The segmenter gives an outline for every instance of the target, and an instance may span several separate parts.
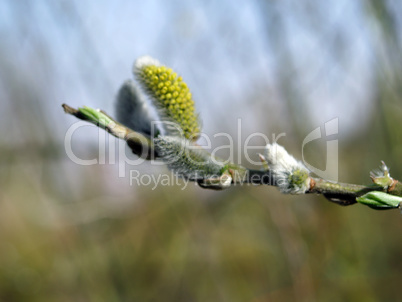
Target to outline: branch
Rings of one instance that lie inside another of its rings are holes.
[[[351,205],[359,202],[376,209],[397,208],[402,200],[402,184],[389,176],[388,168],[384,164],[376,175],[372,174],[373,184],[365,186],[353,184],[335,183],[312,177],[307,174],[304,178],[303,173],[299,175],[295,171],[304,170],[300,163],[295,161],[281,146],[275,146],[280,149],[274,154],[276,159],[280,164],[273,164],[273,160],[260,155],[265,170],[252,170],[233,163],[224,163],[218,159],[212,158],[208,152],[195,144],[191,145],[191,149],[187,146],[182,147],[183,141],[176,139],[168,140],[159,136],[153,139],[135,131],[119,123],[104,112],[87,107],[75,109],[63,103],[63,108],[66,113],[93,124],[105,130],[115,137],[125,140],[133,153],[148,160],[153,159],[166,160],[177,154],[182,149],[176,148],[178,144],[187,151],[186,156],[180,156],[176,158],[176,162],[168,164],[171,169],[183,177],[191,181],[196,181],[203,188],[220,190],[235,185],[251,184],[262,185],[268,185],[278,187],[283,193],[304,194],[321,194],[330,201],[343,206]],[[293,169],[291,174],[285,174],[288,179],[283,179],[283,173],[288,173],[282,169]],[[373,194],[369,192],[381,193],[386,195]],[[197,165],[194,161],[202,163]],[[212,161],[206,163],[206,159]],[[302,188],[302,192],[297,191]]]
[[[312,177],[309,171],[302,162],[298,161],[281,146],[275,143],[266,145],[265,156],[260,154],[263,170],[251,170],[234,163],[227,162],[212,155],[196,143],[200,135],[201,126],[195,108],[191,93],[186,83],[171,69],[163,65],[159,61],[148,56],[144,56],[137,59],[134,65],[133,72],[142,91],[140,91],[133,81],[126,81],[121,87],[117,96],[116,109],[118,119],[122,124],[116,121],[104,112],[87,107],[75,109],[63,104],[64,111],[82,120],[90,122],[107,131],[115,137],[125,140],[134,154],[146,159],[159,159],[165,162],[171,170],[179,176],[191,181],[195,181],[203,188],[219,190],[226,189],[233,185],[254,184],[276,186],[284,194],[321,194],[331,201],[341,205],[349,205],[359,202],[375,209],[384,209],[399,208],[402,201],[402,185],[391,177],[384,162],[379,171],[372,172],[371,177],[374,184],[366,186],[362,185],[335,183]],[[146,94],[149,98],[158,115],[161,129],[157,129],[156,134],[152,137],[152,123],[147,105],[141,92]]]

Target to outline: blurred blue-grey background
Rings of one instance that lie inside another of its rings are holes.
[[[359,205],[342,208],[318,196],[282,196],[272,187],[237,187],[221,192],[213,192],[191,185],[182,190],[183,184],[156,187],[132,185],[128,174],[119,178],[119,163],[85,166],[75,164],[66,155],[64,140],[67,129],[78,121],[62,112],[61,104],[101,108],[112,115],[116,92],[125,80],[132,77],[131,71],[134,59],[147,53],[179,72],[190,87],[203,123],[203,131],[211,137],[218,132],[228,133],[239,139],[235,143],[241,147],[248,135],[258,132],[268,135],[286,133],[281,142],[300,159],[303,139],[309,132],[335,117],[339,119],[339,133],[333,138],[339,141],[339,181],[369,184],[369,172],[385,159],[395,179],[402,178],[402,70],[402,7],[398,1],[363,0],[299,1],[254,0],[250,1],[48,1],[0,1],[0,255],[0,301],[326,301],[355,300],[374,301],[395,300],[399,295],[402,266],[401,215],[398,210],[377,212]],[[73,137],[73,151],[82,158],[99,158],[99,136],[94,126],[77,129]],[[305,150],[307,160],[325,169],[325,143],[325,139],[313,143]],[[143,173],[158,175],[168,170],[145,163],[137,168]],[[211,144],[216,147],[228,142],[216,137]],[[236,147],[235,158],[244,160],[244,154]],[[263,141],[257,139],[250,143],[260,147]],[[249,156],[257,160],[258,148]],[[107,137],[109,144],[118,143]]]

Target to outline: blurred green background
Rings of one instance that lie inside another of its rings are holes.
[[[238,136],[238,118],[242,120],[241,137],[235,143],[241,145],[249,134],[260,132],[268,135],[286,133],[280,142],[300,159],[303,137],[334,117],[339,121],[339,177],[342,182],[369,184],[369,172],[384,159],[395,179],[402,179],[402,98],[402,7],[398,1],[357,0],[329,1],[180,1],[15,1],[0,2],[0,254],[0,301],[396,301],[400,295],[402,264],[401,215],[399,211],[375,211],[360,205],[340,207],[319,196],[285,196],[267,186],[242,186],[219,192],[203,190],[194,185],[149,186],[130,184],[129,169],[137,169],[143,174],[158,176],[167,169],[144,163],[138,167],[110,163],[85,166],[75,164],[66,154],[64,140],[66,132],[77,120],[63,113],[60,105],[64,102],[75,107],[85,105],[102,108],[113,115],[113,100],[121,83],[130,77],[132,63],[139,55],[150,54],[179,72],[191,88],[207,135],[223,132]],[[93,126],[78,129],[73,136],[73,150],[81,159],[99,159],[99,142],[105,139]],[[306,159],[321,168],[325,167],[325,138],[306,147]],[[227,140],[217,138],[212,141],[213,147],[227,144]],[[246,164],[243,153],[236,149],[233,154]],[[118,150],[106,149],[106,156],[109,160]],[[108,146],[117,146],[117,141],[107,137]],[[249,153],[255,160],[260,149]],[[262,146],[263,141],[256,139],[253,144]],[[123,167],[126,172],[124,177],[118,177]],[[220,156],[230,156],[225,149]]]

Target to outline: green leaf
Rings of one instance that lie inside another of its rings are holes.
[[[98,110],[85,106],[81,108],[78,108],[78,110],[86,119],[87,120],[104,128],[105,128],[114,122],[114,121],[102,112],[103,111]]]
[[[388,209],[397,208],[399,207],[401,202],[402,202],[402,198],[397,196],[391,195],[384,192],[376,191],[372,192],[369,192],[364,195],[357,198],[356,197],[356,201],[377,210],[384,209]]]

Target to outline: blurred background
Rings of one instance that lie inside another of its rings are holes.
[[[375,211],[361,205],[341,207],[318,196],[285,196],[268,186],[235,187],[222,192],[203,190],[193,184],[146,185],[130,182],[130,168],[150,176],[167,175],[167,168],[146,162],[136,168],[126,164],[124,177],[120,177],[121,167],[117,161],[85,166],[76,164],[66,155],[64,139],[68,129],[79,121],[63,112],[61,105],[100,107],[112,115],[115,95],[121,84],[131,77],[132,64],[137,57],[148,53],[181,74],[191,89],[203,122],[203,131],[212,138],[212,147],[227,145],[227,138],[212,136],[219,131],[235,136],[235,144],[242,146],[248,135],[259,132],[271,138],[273,134],[287,133],[279,142],[300,159],[303,139],[314,129],[335,118],[339,120],[339,133],[332,138],[339,142],[339,181],[369,184],[369,172],[385,160],[395,179],[402,179],[402,43],[402,7],[398,1],[361,0],[299,1],[250,0],[246,1],[161,1],[15,1],[0,1],[0,260],[0,301],[368,301],[391,301],[400,296],[402,262],[401,215],[399,211]],[[79,158],[100,160],[99,141],[106,141],[110,147],[119,143],[98,131],[94,126],[84,126],[73,133],[72,149]],[[309,144],[304,151],[308,162],[325,170],[326,141],[324,137]],[[264,141],[257,137],[248,143],[257,146],[249,155],[256,160]],[[236,160],[247,166],[243,152],[236,147],[233,152]],[[106,159],[112,158],[119,151],[107,148]],[[221,149],[220,156],[229,156],[229,149]]]

